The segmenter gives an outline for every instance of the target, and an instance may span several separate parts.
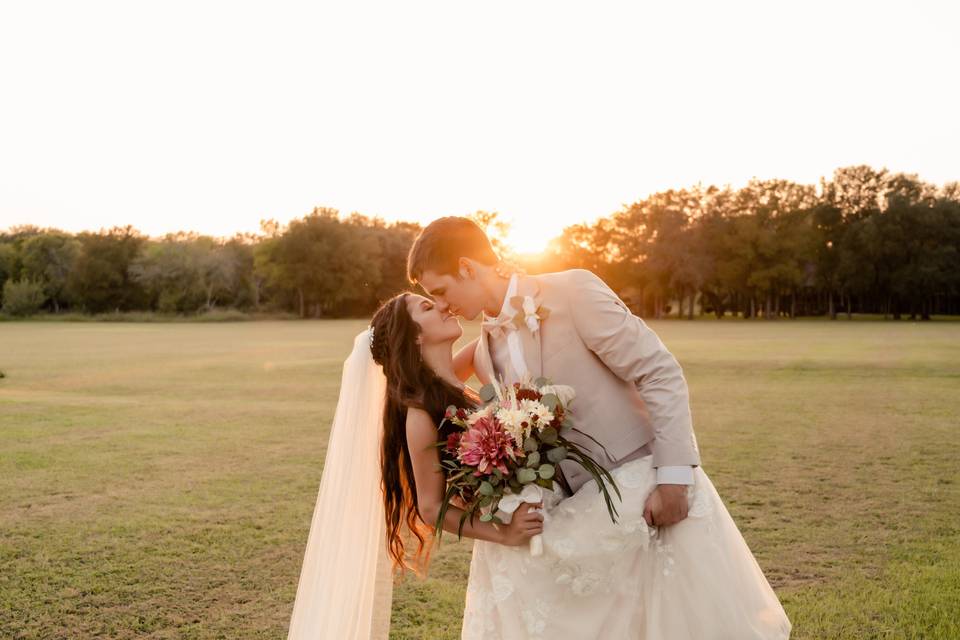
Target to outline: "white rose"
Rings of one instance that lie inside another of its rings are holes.
[[[567,407],[571,401],[575,398],[576,393],[572,386],[565,385],[546,385],[540,389],[540,393],[543,395],[553,394],[557,396],[563,406]]]
[[[525,314],[530,315],[536,315],[536,304],[534,300],[531,296],[524,296],[522,307]]]
[[[533,298],[529,296],[523,298],[522,307],[525,315],[524,320],[528,328],[532,332],[536,332],[539,327],[539,318],[537,314],[537,309],[536,304]]]

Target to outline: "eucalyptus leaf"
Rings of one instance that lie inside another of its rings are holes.
[[[483,481],[480,485],[478,492],[482,495],[487,496],[491,496],[494,492],[493,485],[487,481]]]
[[[540,431],[539,436],[541,441],[547,444],[552,444],[556,443],[558,436],[557,430],[549,426],[544,428]]]
[[[534,381],[534,385],[539,388],[545,386],[549,385],[550,381],[545,377],[541,376]]]
[[[528,455],[526,465],[528,467],[537,467],[540,463],[541,457],[539,451],[533,451]]]
[[[517,478],[521,484],[527,484],[533,482],[537,479],[537,472],[532,469],[526,468],[521,468],[517,474]]]
[[[488,383],[480,388],[479,393],[481,400],[485,403],[490,402],[496,398],[496,392],[493,384]]]
[[[524,442],[523,447],[526,452],[532,452],[537,451],[539,447],[539,443],[536,438],[532,436],[528,436]]]
[[[483,522],[489,522],[493,520],[493,514],[489,513],[485,513],[480,516],[480,521]]]
[[[552,413],[554,411],[560,403],[559,397],[555,394],[551,393],[543,396],[540,402],[550,409]]]
[[[552,479],[555,473],[555,468],[552,464],[546,463],[541,465],[537,471],[539,476],[544,479]]]
[[[567,458],[568,452],[565,446],[559,446],[549,450],[547,453],[547,458],[550,462],[555,464]]]

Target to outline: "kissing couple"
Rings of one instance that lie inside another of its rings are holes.
[[[405,292],[383,303],[354,343],[343,369],[340,391],[288,632],[288,640],[384,640],[389,634],[394,571],[426,567],[439,516],[443,530],[474,538],[461,632],[463,640],[563,639],[646,640],[786,640],[792,624],[701,464],[682,368],[657,335],[596,275],[582,268],[533,276],[511,271],[500,260],[483,230],[467,218],[445,217],[423,228],[408,254],[408,278],[428,295]],[[456,428],[447,418],[449,406],[474,410],[484,405],[478,392],[465,384],[473,375],[482,383],[512,384],[538,378],[576,390],[571,410],[578,427],[566,436],[608,472],[616,484],[616,520],[611,517],[596,478],[570,458],[558,462],[556,481],[540,502],[524,502],[504,521],[467,518],[461,527],[462,507],[443,504],[448,479],[442,460],[444,445]],[[458,316],[471,321],[482,315],[481,336],[454,354],[454,344],[463,335]],[[538,536],[543,552],[530,553],[530,540]]]

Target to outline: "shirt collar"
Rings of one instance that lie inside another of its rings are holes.
[[[510,303],[510,300],[517,295],[518,283],[518,273],[512,273],[506,291],[501,310],[497,318],[502,317],[512,317],[517,312]],[[484,311],[484,316],[491,320],[496,319],[493,317],[489,316],[488,317]]]

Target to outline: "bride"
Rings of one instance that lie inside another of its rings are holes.
[[[706,474],[697,466],[694,485],[688,490],[689,517],[669,527],[649,527],[643,515],[644,501],[657,484],[651,455],[625,462],[611,471],[621,492],[618,523],[612,523],[595,482],[587,482],[571,496],[561,490],[546,493],[545,503],[520,505],[507,525],[476,521],[464,525],[462,534],[475,539],[461,637],[465,639],[561,638],[733,640],[789,638],[791,626],[777,598]],[[447,406],[474,407],[480,398],[462,382],[473,373],[472,347],[453,354],[453,345],[463,332],[455,316],[440,311],[429,298],[406,292],[384,303],[374,315],[369,329],[359,334],[345,363],[338,401],[289,628],[288,640],[388,638],[393,570],[426,565],[445,484],[440,464],[450,426],[441,421]],[[456,533],[461,511],[453,506],[446,512],[443,529]],[[526,542],[542,533],[544,554],[531,556]]]

